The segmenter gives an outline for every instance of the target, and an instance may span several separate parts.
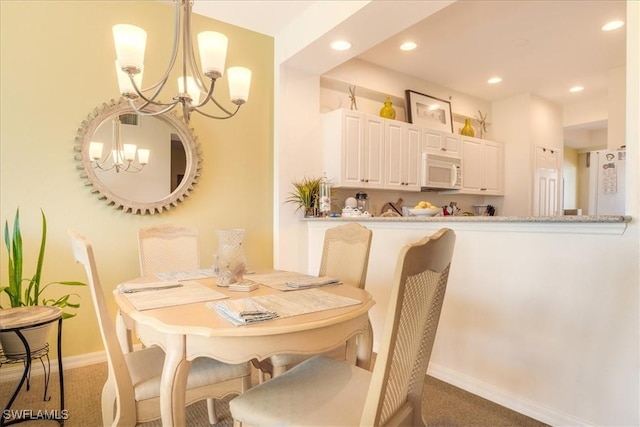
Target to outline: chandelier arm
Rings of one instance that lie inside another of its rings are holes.
[[[180,35],[180,24],[181,0],[174,0],[175,7],[174,20],[174,38],[171,58],[168,66],[162,78],[155,84],[142,90],[144,92],[159,88],[150,98],[151,100],[155,100],[167,81],[176,61],[178,54]],[[143,99],[147,100],[141,93],[141,91],[134,85],[136,91]],[[158,105],[168,105],[166,104],[155,104]]]
[[[236,104],[237,106],[236,110],[232,113],[227,109],[220,104],[212,95],[209,99],[219,108],[223,111],[228,115],[231,115],[228,117],[231,117],[237,113],[241,104]]]
[[[130,81],[136,93],[141,99],[145,101],[144,104],[139,107],[135,108],[137,112],[141,109],[146,108],[150,104],[161,106],[172,106],[176,103],[163,103],[159,101],[155,101],[155,99],[163,88],[167,80],[161,81],[155,86],[157,89],[153,95],[148,98],[144,95],[142,90],[139,89],[135,83],[134,79],[132,74],[129,74]],[[127,98],[131,101],[132,98]]]
[[[209,114],[205,113],[199,109],[197,108],[193,108],[192,111],[195,111],[200,114],[206,117],[216,119],[222,119],[220,120],[228,119],[236,115],[240,108],[239,104],[236,109],[233,113],[229,112],[228,111],[229,116],[216,116]]]
[[[213,99],[213,92],[215,88],[216,79],[212,78],[211,79],[211,84],[209,88],[206,92],[207,92],[205,97],[204,97],[203,101],[196,105],[192,105],[193,108],[199,108],[205,105],[209,100]],[[229,112],[226,113],[229,114]]]
[[[185,46],[183,50],[183,55],[187,58],[182,60],[185,67],[185,74],[186,70],[187,59],[195,82],[201,92],[209,92],[209,90],[204,83],[204,78],[198,66],[195,55],[195,51],[193,41],[190,37],[192,33],[191,31],[192,27],[191,23],[192,9],[191,3],[189,0],[185,6],[187,9],[184,22],[184,40]],[[188,50],[187,47],[187,42],[188,44]]]
[[[145,110],[146,106],[148,106],[148,102],[140,106],[136,106],[133,99],[128,99],[129,104],[136,112],[138,114],[142,116],[155,116],[160,115],[169,111],[175,107],[180,101],[178,100],[170,104],[165,104],[163,109],[156,111]]]

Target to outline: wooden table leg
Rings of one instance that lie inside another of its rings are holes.
[[[161,379],[160,398],[162,425],[166,427],[181,426],[186,425],[185,410],[185,400],[187,379],[191,364],[186,358],[185,347],[185,336],[177,335],[169,335],[166,341],[166,355]]]

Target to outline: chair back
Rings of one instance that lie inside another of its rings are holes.
[[[365,426],[394,425],[424,425],[421,413],[421,408],[423,385],[435,337],[448,279],[455,241],[455,235],[452,230],[443,228],[431,236],[404,247],[399,256],[391,292],[389,310],[386,317],[385,326],[368,393],[360,425]]]
[[[169,224],[140,229],[138,234],[140,272],[142,276],[165,272],[176,271],[195,270],[200,268],[200,252],[199,231],[195,228],[178,226]]]
[[[344,225],[334,227],[326,230],[325,234],[320,267],[319,272],[319,276],[328,276],[337,278],[346,283],[356,284],[360,288],[364,288],[366,279],[372,236],[371,230],[357,223],[349,223]]]
[[[135,416],[136,412],[134,388],[128,368],[117,337],[114,323],[112,322],[98,273],[91,244],[85,237],[70,229],[69,233],[71,238],[73,254],[76,261],[84,266],[101,334],[107,357],[109,372],[109,380],[113,382],[116,395],[114,412],[116,420],[121,420],[124,425],[135,425],[136,421]],[[126,420],[130,415],[134,415],[132,419]],[[110,409],[103,407],[103,411]]]

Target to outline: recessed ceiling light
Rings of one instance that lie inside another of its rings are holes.
[[[413,42],[409,41],[401,44],[400,47],[401,50],[406,51],[414,50],[417,46],[417,44]]]
[[[584,87],[580,86],[575,86],[569,89],[569,91],[573,93],[580,92],[584,90]]]
[[[351,44],[350,42],[343,40],[339,40],[331,43],[331,48],[338,51],[344,51],[350,49],[352,45]]]
[[[502,80],[502,78],[498,77],[493,77],[486,81],[490,84],[496,84],[501,82]]]
[[[620,28],[624,25],[624,22],[619,20],[615,20],[617,21],[613,21],[609,22],[602,26],[602,30],[605,31],[611,31]]]

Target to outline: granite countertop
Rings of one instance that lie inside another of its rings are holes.
[[[568,216],[538,217],[532,216],[528,217],[524,216],[464,216],[450,216],[418,217],[414,216],[406,217],[339,217],[317,218],[304,218],[305,221],[346,221],[369,222],[404,222],[408,223],[423,222],[457,222],[516,223],[626,223],[631,221],[632,216],[616,215],[596,215]]]

